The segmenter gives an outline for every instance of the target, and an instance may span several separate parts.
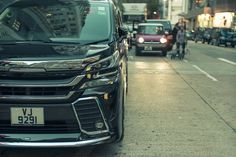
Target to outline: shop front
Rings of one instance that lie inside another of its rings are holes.
[[[198,15],[198,19],[197,17],[198,23],[198,27],[207,28],[213,27],[212,26],[212,16],[209,14],[202,14]]]
[[[233,28],[234,26],[234,19],[235,13],[233,12],[222,12],[220,13],[215,13],[214,19],[213,22],[213,27],[218,27]]]
[[[186,14],[185,18],[189,20],[189,28],[194,28],[198,27],[207,28],[217,27],[232,28],[236,29],[236,0],[204,0],[206,1],[202,1],[202,5],[201,6],[197,6],[193,4],[191,8],[189,8],[189,12]]]

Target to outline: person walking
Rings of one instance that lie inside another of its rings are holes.
[[[177,53],[179,57],[180,50],[180,46],[182,46],[182,54],[185,55],[185,49],[187,42],[186,32],[184,28],[185,27],[180,27],[180,29],[177,34],[176,37],[177,52]]]
[[[176,42],[176,37],[178,32],[180,28],[179,27],[179,23],[176,23],[172,31],[173,38],[172,42],[174,46]]]

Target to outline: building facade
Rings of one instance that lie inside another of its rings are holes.
[[[164,18],[168,18],[166,19],[170,20],[173,25],[183,20],[183,16],[186,15],[186,14],[188,10],[188,0],[164,0],[162,1],[167,3],[167,11],[168,9],[167,17]]]
[[[189,29],[193,29],[197,27],[201,27],[208,28],[217,27],[236,28],[235,18],[236,12],[236,0],[189,0],[188,12],[185,17],[189,22]]]

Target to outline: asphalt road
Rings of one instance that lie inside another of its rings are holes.
[[[176,59],[171,61],[170,56],[164,57],[149,54],[137,57],[134,54],[134,48],[129,55],[129,91],[125,108],[125,134],[124,141],[119,144],[104,145],[93,147],[74,149],[5,149],[0,155],[0,157],[101,157],[236,157],[236,49],[219,47],[190,42],[188,46],[190,52],[183,61]]]

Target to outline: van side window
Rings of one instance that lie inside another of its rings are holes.
[[[119,29],[121,26],[121,19],[119,15],[119,12],[118,11],[114,9],[115,19],[115,23],[116,37],[120,38],[119,37]]]

